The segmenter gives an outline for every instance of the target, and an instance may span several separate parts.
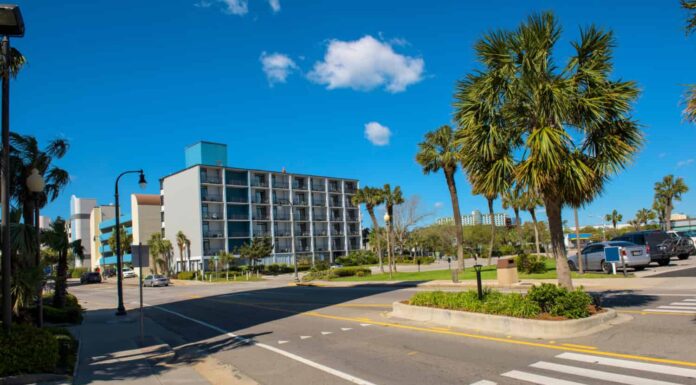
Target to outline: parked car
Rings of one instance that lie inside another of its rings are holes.
[[[694,243],[696,246],[696,231],[692,230],[687,230],[689,231],[677,231],[676,233],[681,236],[690,238]]]
[[[675,231],[669,231],[667,232],[676,244],[675,248],[675,252],[677,256],[680,260],[684,260],[689,258],[689,256],[696,253],[696,248],[693,241],[690,237],[686,236],[682,236]]]
[[[622,259],[626,266],[638,270],[642,270],[649,265],[651,261],[650,256],[646,251],[646,246],[639,245],[624,241],[610,241],[590,244],[581,250],[581,256],[583,263],[583,267],[585,271],[602,271],[606,273],[612,273],[612,268],[611,263],[605,262],[605,254],[604,249],[607,247],[619,247],[619,252]],[[578,266],[577,254],[568,255],[568,262],[570,269],[574,271],[578,270]]]
[[[162,275],[147,275],[143,281],[143,286],[148,286],[152,287],[159,286],[168,286],[169,284],[169,279],[166,277]]]
[[[122,270],[123,278],[133,278],[137,276],[135,272],[132,268],[126,267],[125,266]]]
[[[671,256],[676,256],[675,249],[676,244],[673,240],[666,232],[658,230],[651,230],[647,231],[642,231],[626,233],[618,237],[613,238],[612,241],[624,241],[644,246],[646,247],[646,251],[649,255],[652,262],[656,262],[661,266],[669,265]]]
[[[80,283],[82,284],[97,283],[101,283],[102,279],[101,280],[101,275],[97,272],[84,272],[80,277]]]

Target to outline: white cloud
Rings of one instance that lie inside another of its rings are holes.
[[[443,207],[443,202],[435,202],[434,207],[437,209],[439,209]]]
[[[687,166],[692,164],[696,161],[692,158],[690,159],[684,160],[677,162],[677,167],[679,168]]]
[[[424,67],[423,58],[411,57],[399,54],[394,51],[390,43],[381,41],[367,35],[358,40],[350,41],[330,40],[323,61],[316,62],[308,78],[317,83],[326,85],[327,89],[350,88],[356,90],[368,91],[383,85],[387,91],[395,93],[403,91],[409,86],[421,80],[423,75]]]
[[[288,76],[293,70],[297,69],[295,62],[286,55],[278,53],[267,54],[265,51],[261,55],[260,60],[262,64],[262,68],[271,86],[277,83],[285,83]]]
[[[248,12],[248,4],[249,0],[199,0],[194,6],[203,8],[207,8],[211,7],[215,3],[221,3],[223,6],[223,11],[226,13],[241,16],[245,16]],[[268,0],[268,4],[274,12],[279,12],[281,7],[280,4],[280,0]]]
[[[384,146],[389,144],[390,138],[392,133],[388,127],[384,126],[377,122],[370,122],[365,125],[364,134],[367,139],[374,145],[379,146]]]

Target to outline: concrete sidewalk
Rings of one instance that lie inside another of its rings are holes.
[[[175,355],[173,350],[160,339],[152,336],[160,336],[169,332],[145,317],[145,329],[148,334],[141,344],[139,336],[139,314],[137,310],[130,311],[128,315],[118,317],[114,315],[114,309],[101,309],[86,311],[84,322],[79,328],[80,349],[74,384],[104,384],[108,382],[121,381],[130,384],[207,384],[211,384],[190,366],[169,365]]]

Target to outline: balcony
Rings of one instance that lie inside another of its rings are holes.
[[[228,194],[227,198],[227,202],[230,203],[248,203],[248,197],[237,196],[231,195]]]
[[[355,194],[356,192],[356,187],[355,183],[351,182],[345,182],[344,185],[344,193],[347,194]]]
[[[251,198],[252,203],[257,204],[268,204],[269,200],[268,201],[268,197],[264,196],[252,196],[252,200]]]
[[[289,205],[290,203],[290,199],[285,197],[278,197],[273,199],[273,203],[277,205]]]
[[[311,251],[311,247],[308,245],[303,246],[301,245],[296,245],[295,247],[295,251],[298,252],[307,252]]]
[[[280,214],[275,216],[274,215],[274,220],[281,221],[290,221],[290,215],[288,214]]]
[[[202,194],[201,196],[201,200],[204,202],[222,202],[222,195],[212,194]]]
[[[292,235],[291,231],[289,230],[280,230],[276,229],[274,233],[275,236],[278,237],[291,237]]]
[[[329,200],[330,206],[331,207],[342,207],[340,199],[337,199],[333,198]]]
[[[248,213],[243,214],[241,213],[229,213],[228,211],[228,220],[247,220],[250,218],[249,217]]]
[[[330,217],[332,222],[339,222],[343,221],[343,219],[342,215],[335,215],[333,212]]]
[[[204,255],[209,256],[213,256],[218,255],[221,251],[225,251],[225,249],[223,248],[216,248],[210,247],[212,248],[204,248]]]
[[[325,187],[324,183],[315,183],[313,182],[311,186],[311,189],[314,191],[325,191]]]
[[[247,238],[249,237],[249,233],[248,231],[244,232],[239,231],[235,232],[232,232],[228,233],[228,237],[233,238]]]
[[[340,187],[340,183],[335,181],[330,181],[328,184],[328,191],[331,192],[340,193],[341,191]]]
[[[221,213],[203,213],[202,215],[202,219],[205,220],[223,220],[223,214]]]
[[[270,215],[269,217],[268,213],[253,213],[252,218],[254,220],[259,220],[266,221],[270,220]]]
[[[266,178],[257,178],[255,177],[251,179],[251,185],[252,187],[256,187],[267,188],[268,186],[268,182]]]
[[[289,183],[286,181],[274,181],[272,187],[275,189],[288,189],[289,187]]]
[[[293,182],[293,186],[292,184],[294,190],[307,190],[308,186],[308,185],[304,180],[300,182],[296,178]]]
[[[308,200],[305,198],[302,199],[296,198],[293,200],[293,204],[295,205],[302,206],[307,206],[308,204]]]
[[[277,253],[290,253],[291,251],[291,247],[289,246],[284,246],[282,247],[278,246],[275,248],[276,252]]]
[[[254,229],[253,236],[256,237],[269,237],[272,235],[270,231],[263,229]]]
[[[215,175],[201,174],[201,183],[208,184],[221,184],[222,182],[221,178],[220,177]]]
[[[203,237],[206,238],[222,238],[225,236],[224,235],[223,231],[221,231],[209,230],[211,231],[203,232]]]

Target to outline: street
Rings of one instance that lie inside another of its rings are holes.
[[[476,384],[597,384],[611,382],[630,384],[696,384],[696,351],[693,347],[696,322],[696,290],[673,292],[666,290],[654,292],[618,291],[604,294],[603,305],[621,312],[619,324],[603,332],[589,336],[557,341],[523,339],[481,334],[475,331],[440,328],[387,317],[391,302],[409,298],[418,288],[381,285],[346,288],[297,287],[280,280],[230,285],[201,285],[145,289],[146,317],[167,332],[149,336],[172,348],[175,354],[165,367],[188,366],[209,357],[236,369],[259,384],[323,384],[330,383],[397,384],[448,383]],[[70,288],[88,309],[115,308],[115,285],[109,284],[78,286]],[[137,287],[125,286],[126,304],[132,314],[137,312]],[[137,326],[133,324],[133,335],[125,338],[137,338]],[[684,304],[693,306],[694,311],[682,311]]]

